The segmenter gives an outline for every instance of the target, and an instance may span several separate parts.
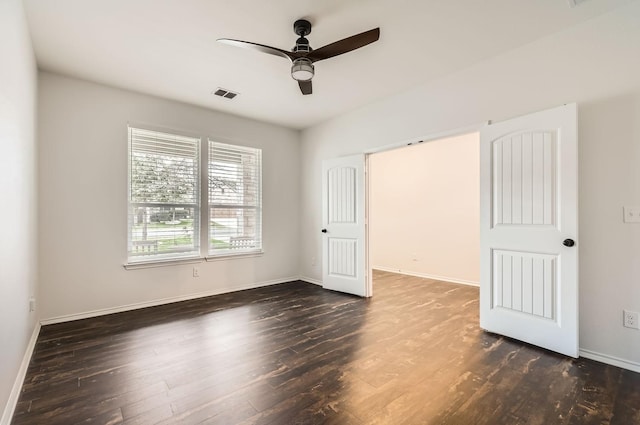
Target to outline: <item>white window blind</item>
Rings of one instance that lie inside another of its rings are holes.
[[[199,161],[200,139],[178,135],[129,127],[129,217],[128,258],[129,262],[162,259],[182,258],[199,254],[200,204],[199,188],[200,170]]]
[[[261,150],[220,143],[209,140],[208,180],[209,216],[209,255],[224,255],[240,253],[258,252],[262,250],[262,208],[261,185]]]

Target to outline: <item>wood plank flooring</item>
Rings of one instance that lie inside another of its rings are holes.
[[[56,325],[42,327],[12,424],[25,424],[226,424],[465,424],[612,424],[627,425],[640,424],[640,374],[584,359],[574,360],[485,332],[478,328],[478,288],[381,272],[374,273],[374,298],[366,300],[324,290],[301,281]]]

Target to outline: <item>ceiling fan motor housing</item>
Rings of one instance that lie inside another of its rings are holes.
[[[296,42],[296,44],[292,50],[295,53],[303,52],[307,52],[308,53],[312,51],[312,48],[311,48],[307,39],[303,37],[300,37]]]

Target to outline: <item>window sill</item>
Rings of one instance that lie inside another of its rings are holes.
[[[127,270],[131,270],[151,268],[170,266],[175,265],[188,264],[199,263],[205,260],[203,257],[187,257],[185,258],[161,259],[126,263],[122,266]]]
[[[208,262],[226,260],[239,258],[243,258],[258,257],[264,255],[264,251],[260,250],[261,251],[245,252],[238,253],[228,252],[222,253],[215,255],[209,255],[204,258]]]
[[[260,251],[236,253],[230,252],[215,255],[211,255],[204,257],[191,257],[167,259],[150,260],[127,263],[123,265],[124,269],[131,270],[153,268],[177,265],[199,263],[204,261],[211,262],[235,259],[257,257],[264,255],[264,251],[260,250]]]

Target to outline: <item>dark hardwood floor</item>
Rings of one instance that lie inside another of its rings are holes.
[[[373,298],[368,300],[331,292],[301,281],[73,322],[42,327],[12,424],[23,424],[384,424],[640,424],[640,374],[584,359],[574,360],[480,330],[478,326],[478,288],[376,271]]]

